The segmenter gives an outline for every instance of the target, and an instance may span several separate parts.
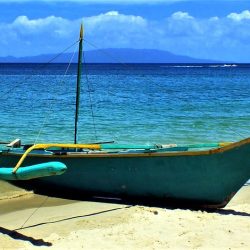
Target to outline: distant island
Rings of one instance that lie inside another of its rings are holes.
[[[214,63],[219,61],[212,60],[192,58],[187,56],[177,55],[167,51],[158,50],[154,49],[130,49],[125,48],[115,49],[109,48],[111,49],[105,49],[85,51],[84,54],[85,62],[88,63]],[[0,63],[46,63],[56,56],[56,54],[45,54],[43,55],[32,56],[22,57],[16,57],[10,56],[4,57],[0,57]],[[72,57],[74,53],[64,53],[54,60],[53,63],[68,63]],[[77,63],[77,52],[73,58],[72,62]]]

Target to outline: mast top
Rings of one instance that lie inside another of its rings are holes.
[[[83,38],[83,24],[81,22],[80,31],[80,40],[84,39]]]

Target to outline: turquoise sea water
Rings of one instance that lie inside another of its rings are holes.
[[[148,64],[123,65],[107,64],[90,64],[83,68],[78,141],[83,142],[106,141],[115,141],[119,143],[191,143],[227,141],[236,141],[250,136],[250,65],[190,65]],[[74,134],[75,91],[76,79],[76,65],[72,65],[66,72],[68,64],[53,64],[49,65],[37,64],[0,64],[0,98],[1,102],[0,117],[0,141],[10,141],[16,138],[21,138],[23,143],[44,142],[73,142]]]

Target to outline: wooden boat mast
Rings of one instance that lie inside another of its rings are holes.
[[[75,118],[75,123],[74,140],[74,144],[77,144],[77,132],[78,126],[77,128],[78,123],[79,105],[80,101],[80,97],[81,81],[82,62],[82,52],[83,34],[83,26],[81,23],[80,31],[79,44],[78,61],[77,79],[76,94],[76,101]]]

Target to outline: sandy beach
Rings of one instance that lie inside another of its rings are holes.
[[[14,186],[1,180],[0,187],[0,249],[125,249],[249,249],[250,243],[250,186],[244,186],[224,209],[213,211],[207,211],[134,205],[111,202],[81,201],[51,197],[44,195],[39,195]]]

